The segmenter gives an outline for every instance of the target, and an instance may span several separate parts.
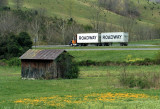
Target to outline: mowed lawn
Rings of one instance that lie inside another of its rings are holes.
[[[72,108],[79,109],[118,109],[116,108],[123,109],[148,109],[159,108],[160,104],[159,96],[160,94],[160,89],[146,89],[130,88],[132,89],[122,87],[119,83],[119,74],[123,71],[123,67],[119,66],[101,66],[80,67],[80,77],[77,79],[69,79],[47,80],[22,80],[20,75],[21,69],[20,67],[14,67],[0,66],[0,108],[3,109],[50,109],[55,108],[62,109],[60,108],[69,109],[74,109]],[[125,70],[129,73],[146,72],[160,72],[160,66],[155,65],[153,66],[127,66]]]

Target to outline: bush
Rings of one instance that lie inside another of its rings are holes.
[[[7,61],[9,62],[7,62],[9,66],[20,66],[21,64],[21,62],[19,58],[13,58],[11,59]]]
[[[89,25],[85,25],[84,28],[85,31],[91,31],[93,29],[92,26]]]
[[[4,59],[0,60],[0,65],[3,66],[8,66],[6,65],[11,66],[20,66],[21,64],[21,60],[19,58],[15,57],[16,58],[12,58],[8,60]]]
[[[17,36],[13,34],[12,33],[5,36],[0,36],[0,59],[10,59],[14,57],[18,57],[20,56],[26,51],[32,47],[32,42],[30,37],[26,32],[22,32]]]
[[[129,86],[127,87],[132,88],[136,86],[136,80],[134,76],[135,75],[130,75],[125,72],[123,73],[121,73],[120,76],[119,80],[122,85],[125,86]]]
[[[128,74],[125,72],[124,72],[120,74],[119,80],[121,85],[124,86],[131,88],[137,87],[142,89],[149,88],[154,88],[159,87],[160,81],[160,74],[158,73],[152,73],[154,72],[148,73],[142,73],[132,74]]]
[[[78,64],[75,63],[77,62],[71,62],[73,63],[69,66],[71,66],[69,70],[64,74],[64,77],[69,79],[78,78],[79,74],[79,71]]]
[[[1,40],[0,41],[0,59],[4,59],[2,58],[6,59],[9,59],[18,55],[19,57],[19,53],[21,48],[18,43],[17,41],[17,37],[15,35],[11,34],[9,35],[8,35],[5,37],[0,36]]]
[[[86,60],[79,62],[78,65],[83,66],[85,66],[96,65],[96,62],[91,60]]]
[[[60,69],[61,73],[61,77],[64,78],[69,79],[78,78],[79,74],[79,70],[78,65],[73,59],[73,57],[68,54],[70,53],[63,53],[63,54],[59,56],[59,57],[56,61],[58,62],[58,66]]]
[[[0,59],[0,66],[6,66],[7,64],[7,60],[6,59],[2,59],[1,61]]]
[[[137,79],[137,87],[142,88],[140,89],[149,88],[151,87],[151,84],[148,78],[146,77],[140,77],[138,78]]]
[[[28,33],[24,32],[22,32],[18,35],[17,40],[19,44],[22,48],[23,49],[22,52],[23,53],[29,49],[32,48],[32,42],[30,37]]]
[[[78,65],[83,66],[92,66],[90,65],[97,66],[102,66],[117,65],[125,65],[123,64],[128,65],[140,65],[138,66],[143,65],[154,65],[159,63],[157,62],[160,62],[160,61],[155,62],[156,61],[148,58],[146,58],[143,60],[129,61],[125,62],[127,61],[106,61],[98,62],[90,60],[86,60],[79,62],[78,61]]]
[[[2,8],[3,11],[7,11],[11,10],[10,7],[5,6],[3,7]]]
[[[156,55],[155,60],[156,64],[160,64],[160,51],[158,51],[158,53]]]
[[[151,59],[147,58],[143,59],[145,60],[139,60],[131,63],[131,65],[154,65],[155,63],[155,61]]]

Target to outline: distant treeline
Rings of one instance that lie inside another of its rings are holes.
[[[99,18],[101,17],[97,10],[96,17],[91,20],[90,25],[86,25],[78,24],[73,18],[69,18],[65,19],[54,17],[47,17],[45,14],[45,10],[42,9],[32,10],[21,11],[19,4],[16,9],[12,10],[11,8],[6,5],[7,4],[6,0],[1,0],[2,4],[0,6],[0,34],[2,37],[6,37],[9,33],[18,34],[21,32],[25,32],[29,34],[34,44],[38,45],[39,44],[48,44],[50,45],[55,44],[53,45],[60,44],[67,44],[75,37],[77,33],[90,32],[117,32],[121,31],[125,32],[129,32],[130,36],[129,39],[130,41],[143,40],[147,40],[160,38],[160,26],[159,24],[153,25],[155,26],[149,25],[145,25],[139,24],[135,18],[141,15],[140,14],[140,13],[134,5],[126,0],[124,0],[125,3],[123,4],[125,8],[119,8],[120,4],[120,0],[114,2],[111,0],[98,0],[99,6],[105,8],[123,16],[127,16],[122,19],[119,20],[120,24],[120,25],[116,26],[111,23],[109,24],[110,23],[101,22]],[[113,5],[108,5],[108,4],[112,4]]]
[[[111,11],[124,16],[133,16],[131,17],[138,16],[136,17],[140,16],[140,13],[138,9],[134,4],[134,3],[128,0],[122,0],[124,1],[120,0],[98,0],[98,4],[104,8]]]
[[[39,11],[33,10],[24,11],[20,10],[1,10],[0,13],[0,35],[4,37],[9,34],[12,33],[17,34],[20,32],[24,31],[30,34],[34,43],[39,44],[68,44],[69,42],[73,37],[74,36],[76,36],[76,33],[81,32],[89,32],[93,31],[93,28],[91,26],[85,25],[81,25],[76,23],[72,18],[63,20],[59,18],[55,17],[54,18],[43,16]]]

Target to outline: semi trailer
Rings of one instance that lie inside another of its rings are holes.
[[[75,36],[77,37],[71,41],[70,45],[73,46],[85,46],[89,45],[104,46],[109,46],[113,44],[111,43],[120,43],[120,46],[127,46],[128,44],[129,34],[125,32],[111,32],[107,33],[100,33],[102,34],[96,33],[79,33]]]

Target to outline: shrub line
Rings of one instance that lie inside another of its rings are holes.
[[[112,66],[117,65],[115,66],[128,65],[139,65],[137,66],[146,65],[159,65],[160,64],[160,60],[151,59],[147,58],[143,59],[145,60],[138,60],[133,62],[119,61],[107,61],[101,62],[89,60],[85,60],[83,61],[77,62],[79,66]]]

